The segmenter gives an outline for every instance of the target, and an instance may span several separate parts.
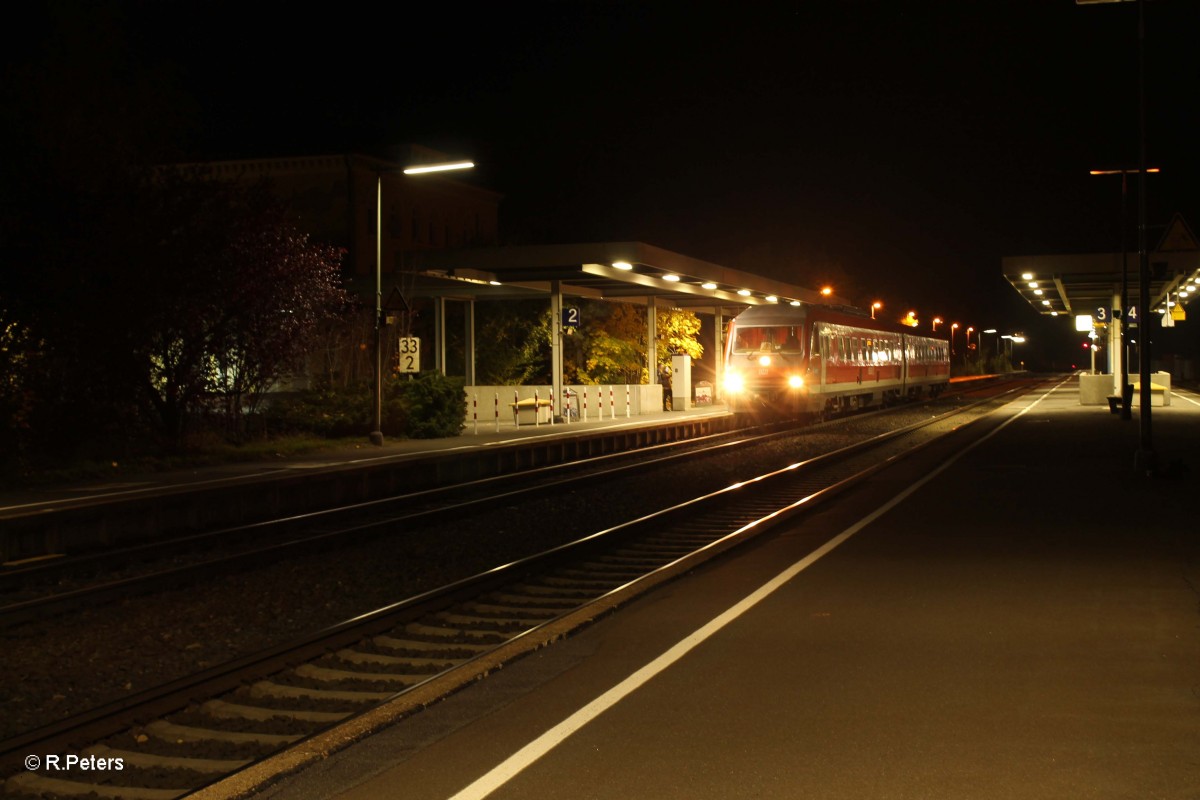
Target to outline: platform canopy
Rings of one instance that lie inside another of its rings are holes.
[[[1096,315],[1098,309],[1111,310],[1121,294],[1124,274],[1130,306],[1137,306],[1140,290],[1139,252],[1133,251],[1126,253],[1109,253],[1021,256],[1003,258],[1003,273],[1006,281],[1040,313],[1048,315]],[[1200,248],[1183,219],[1176,215],[1156,249],[1148,255],[1150,312],[1165,313],[1168,300],[1186,305],[1192,297],[1200,295]]]
[[[413,295],[427,296],[468,297],[475,299],[501,299],[525,296],[546,296],[557,283],[564,296],[646,303],[653,298],[658,305],[684,308],[698,312],[732,314],[748,306],[789,302],[845,303],[837,297],[823,297],[819,292],[707,262],[639,242],[606,242],[585,244],[496,247],[472,249],[427,251],[410,256],[410,264],[417,272]]]

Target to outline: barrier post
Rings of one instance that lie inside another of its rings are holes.
[[[519,394],[518,390],[514,389],[514,404],[513,408],[514,420],[514,426],[519,426]]]
[[[583,391],[582,398],[583,396],[582,409],[582,420],[587,423],[588,419],[588,411],[587,390],[586,385],[583,387]]]
[[[535,427],[540,426],[539,401],[539,392],[535,387],[534,394],[534,405]]]
[[[610,414],[610,419],[615,420],[615,403],[613,386],[610,384],[609,398],[610,402],[609,406]]]
[[[626,418],[629,419],[631,414],[630,405],[630,389],[628,383],[626,386]]]
[[[549,398],[550,406],[549,405],[550,412],[550,425],[554,426],[555,422],[555,413],[554,415],[555,407],[555,399],[553,393],[553,388],[549,394]]]
[[[498,392],[494,392],[494,412],[496,432],[499,433],[500,429],[500,419],[498,405],[499,402],[498,397]]]
[[[477,393],[473,395],[472,406],[472,410],[474,433],[476,436],[478,433],[478,412],[477,408],[478,402],[478,398]]]

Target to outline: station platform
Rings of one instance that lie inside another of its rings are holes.
[[[1200,394],[1176,389],[1171,406],[1151,409],[1155,474],[1139,473],[1140,423],[1080,402],[1077,376],[1015,399],[1001,410],[1008,424],[945,467],[926,474],[898,465],[785,534],[733,554],[449,698],[256,793],[271,800],[380,800],[402,788],[405,798],[491,798],[902,797],[1044,798],[1196,797],[1200,787],[1200,540],[1193,501],[1200,486]]]

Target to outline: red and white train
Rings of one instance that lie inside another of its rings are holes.
[[[733,411],[764,409],[804,414],[821,415],[937,394],[947,387],[950,375],[949,341],[916,333],[915,329],[829,306],[801,303],[797,305],[754,306],[743,311],[729,323],[725,349],[724,396]]]

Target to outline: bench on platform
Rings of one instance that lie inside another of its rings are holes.
[[[547,423],[551,422],[551,402],[549,398],[527,398],[509,404],[513,411],[515,425]]]

